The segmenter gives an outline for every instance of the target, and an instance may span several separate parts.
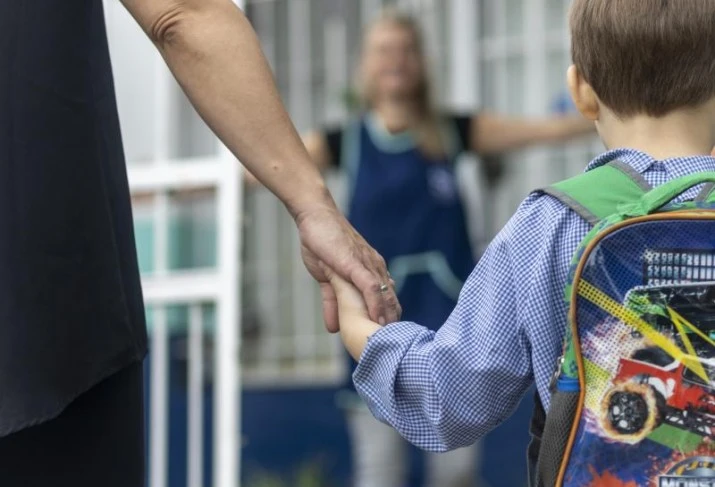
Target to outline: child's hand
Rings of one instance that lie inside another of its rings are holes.
[[[352,284],[343,279],[335,273],[331,273],[329,277],[330,283],[337,297],[340,316],[346,313],[357,314],[368,319],[368,314],[367,309],[361,294]]]
[[[362,294],[350,283],[346,281],[320,262],[321,268],[328,280],[337,300],[340,333],[343,343],[350,354],[355,360],[359,361],[369,337],[380,329],[382,325],[371,321]],[[326,295],[323,289],[324,300]],[[390,284],[394,286],[394,281]]]

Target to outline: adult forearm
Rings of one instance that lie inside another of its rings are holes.
[[[595,124],[589,120],[580,115],[567,115],[567,116],[552,119],[550,123],[547,123],[547,129],[544,137],[547,142],[557,142],[566,140],[583,135],[595,133]]]
[[[207,2],[203,5],[184,9],[163,32],[155,29],[151,34],[171,70],[201,116],[218,136],[256,178],[280,198],[294,216],[313,207],[324,205],[333,206],[334,202],[325,188],[323,179],[310,158],[281,101],[273,78],[254,31],[243,13],[230,2]]]
[[[482,154],[496,154],[524,148],[532,145],[562,142],[583,135],[595,132],[594,124],[579,115],[571,115],[542,119],[510,118],[486,113],[479,117],[474,127],[476,131],[473,136],[476,141],[476,150]]]

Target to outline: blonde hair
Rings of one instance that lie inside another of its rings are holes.
[[[422,79],[415,95],[419,118],[412,122],[410,128],[415,134],[419,147],[425,155],[435,159],[442,158],[448,155],[442,129],[441,121],[433,100],[432,85],[428,70],[428,65],[424,45],[424,37],[418,20],[409,14],[393,8],[386,8],[381,13],[372,23],[368,25],[364,33],[364,40],[377,27],[383,25],[392,25],[407,30],[413,38],[417,52],[420,57],[422,69]],[[361,78],[358,83],[358,94],[362,109],[372,109],[372,96],[369,85]]]

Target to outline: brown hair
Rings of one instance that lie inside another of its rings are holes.
[[[433,100],[431,80],[428,71],[423,35],[418,21],[410,15],[393,8],[385,8],[377,19],[368,26],[364,36],[372,29],[379,25],[393,25],[408,31],[414,40],[416,50],[421,59],[422,69],[422,79],[415,96],[416,98],[419,118],[413,121],[411,128],[415,133],[419,147],[427,156],[437,159],[445,156],[447,152],[441,129],[441,122]],[[361,82],[358,89],[362,107],[370,109],[372,103],[370,89]]]
[[[620,116],[632,116],[641,113],[656,117],[662,116],[676,109],[696,107],[715,96],[715,0],[573,0],[570,16],[573,62],[586,81],[591,85],[603,103]]]

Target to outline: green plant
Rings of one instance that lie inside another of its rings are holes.
[[[250,476],[246,487],[329,487],[329,484],[320,462],[313,461],[304,463],[291,475],[285,478],[277,474],[265,471],[260,471]]]
[[[349,112],[354,112],[360,109],[361,102],[360,97],[357,91],[352,87],[348,87],[343,90],[341,98],[346,108]]]

